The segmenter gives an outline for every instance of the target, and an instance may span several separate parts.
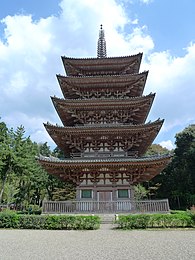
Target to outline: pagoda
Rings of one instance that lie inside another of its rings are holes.
[[[64,182],[71,181],[76,184],[76,201],[126,201],[134,198],[134,185],[148,181],[161,172],[171,160],[171,155],[158,155],[150,157],[144,157],[145,153],[156,137],[164,121],[159,119],[153,122],[146,122],[149,113],[156,94],[143,95],[144,88],[147,80],[148,71],[140,73],[139,71],[142,58],[142,52],[135,55],[120,57],[107,57],[104,30],[100,27],[97,51],[97,58],[72,58],[63,56],[62,61],[66,72],[66,76],[56,75],[64,98],[51,97],[55,108],[62,122],[63,126],[53,125],[49,123],[44,124],[47,131],[56,144],[64,153],[64,159],[40,156],[39,161],[48,173],[59,178]]]

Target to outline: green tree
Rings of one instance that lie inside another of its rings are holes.
[[[140,184],[139,184],[135,186],[134,187],[134,195],[136,200],[140,200],[146,198],[149,192],[145,187]]]
[[[152,182],[161,184],[157,192],[156,196],[162,198],[168,197],[169,199],[171,208],[176,209],[185,209],[189,207],[195,203],[195,125],[191,125],[186,128],[181,132],[176,135],[176,147],[173,159],[171,163],[167,167],[159,176],[156,176]]]
[[[9,177],[12,173],[15,165],[15,156],[13,151],[14,143],[12,138],[13,134],[13,131],[8,131],[6,124],[3,122],[1,122],[0,125],[0,174],[1,182],[0,199],[0,203],[1,203],[3,199],[3,195],[6,184]]]
[[[47,176],[45,179],[45,187],[47,191],[45,198],[49,200],[70,200],[75,198],[76,188],[75,190],[75,185],[71,182],[65,182],[59,179],[58,178],[48,174],[45,175]],[[56,157],[60,159],[64,159],[64,155],[62,151],[57,147],[52,151],[51,152],[50,148],[47,143],[43,143],[45,144],[40,144],[38,145],[39,149],[39,153],[44,156],[51,157]]]
[[[37,146],[38,152],[38,154],[42,154],[41,155],[49,157],[51,154],[52,153],[49,146],[48,146],[47,142],[43,143],[39,143]]]
[[[63,159],[63,155],[57,147],[52,153],[47,143],[39,144],[31,141],[30,137],[26,137],[24,126],[19,126],[15,131],[12,129],[8,129],[4,122],[0,122],[0,202],[4,201],[6,203],[15,202],[19,208],[28,207],[29,204],[34,204],[41,205],[44,199],[55,200],[67,200],[75,198],[75,184],[68,182],[63,182],[53,176],[46,173],[44,169],[40,166],[36,158],[40,153],[44,156],[56,156]]]
[[[52,155],[60,159],[64,159],[64,153],[57,147],[53,150]]]
[[[8,130],[5,123],[1,122],[0,125],[0,166],[0,183],[1,187],[0,194],[0,201],[4,200],[7,203],[15,201],[18,205],[22,205],[31,203],[34,197],[39,198],[42,191],[47,189],[44,188],[45,182],[46,174],[38,164],[34,157],[38,154],[37,145],[30,140],[30,137],[25,137],[25,131],[23,126],[19,126],[15,131],[12,129]]]
[[[170,153],[170,149],[169,151],[167,148],[160,146],[162,145],[156,144],[152,144],[148,149],[145,155],[147,156],[151,156],[159,154],[159,155],[164,154]]]

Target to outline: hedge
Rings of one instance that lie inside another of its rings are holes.
[[[37,229],[60,230],[91,230],[98,229],[100,226],[100,218],[97,216],[87,216],[53,215],[21,215],[14,212],[10,212],[4,211],[0,213],[0,228],[26,229]]]
[[[181,212],[183,213],[167,214],[147,214],[127,215],[122,215],[118,216],[118,221],[117,219],[115,223],[119,226],[116,228],[125,229],[136,229],[157,228],[191,228],[195,227],[195,214],[194,214],[187,212]]]

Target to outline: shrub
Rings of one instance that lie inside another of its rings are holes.
[[[96,216],[71,216],[61,215],[60,217],[59,215],[57,220],[55,220],[57,230],[58,229],[64,229],[85,230],[83,229],[87,230],[98,229],[100,226],[100,218]],[[49,216],[48,218],[49,218],[48,220],[54,216]],[[56,217],[58,216],[55,216]]]
[[[136,229],[138,228],[143,229],[147,227],[149,219],[149,216],[145,214],[141,214],[139,215],[133,215],[123,216],[119,216],[119,221],[118,219],[117,223],[119,226],[119,228],[128,229]]]
[[[183,213],[165,214],[148,214],[130,215],[126,216],[122,215],[118,217],[120,218],[115,222],[118,224],[118,228],[127,229],[135,229],[156,228],[180,228],[191,227],[195,227],[195,214],[190,213],[186,212],[181,212]]]
[[[148,227],[165,228],[171,228],[188,227],[192,227],[192,220],[189,214],[179,213],[177,214],[154,214],[150,216],[150,219]]]
[[[18,227],[19,219],[18,215],[13,211],[7,210],[3,210],[5,211],[0,212],[0,228],[16,228]]]
[[[79,216],[57,215],[19,215],[14,212],[4,212],[0,213],[0,228],[9,228],[32,229],[45,229],[54,230],[58,229],[69,230],[73,229],[76,230],[87,230],[98,229],[100,226],[100,218],[97,216]]]
[[[195,211],[191,211],[193,210],[189,211],[188,212],[189,216],[190,215],[192,223],[192,226],[195,227]]]
[[[45,224],[45,220],[44,216],[36,215],[19,215],[19,221],[18,228],[23,229],[44,229]]]

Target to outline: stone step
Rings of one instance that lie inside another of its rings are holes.
[[[101,224],[112,224],[113,223],[115,219],[115,215],[113,214],[101,214],[103,215],[99,215],[101,219]]]

